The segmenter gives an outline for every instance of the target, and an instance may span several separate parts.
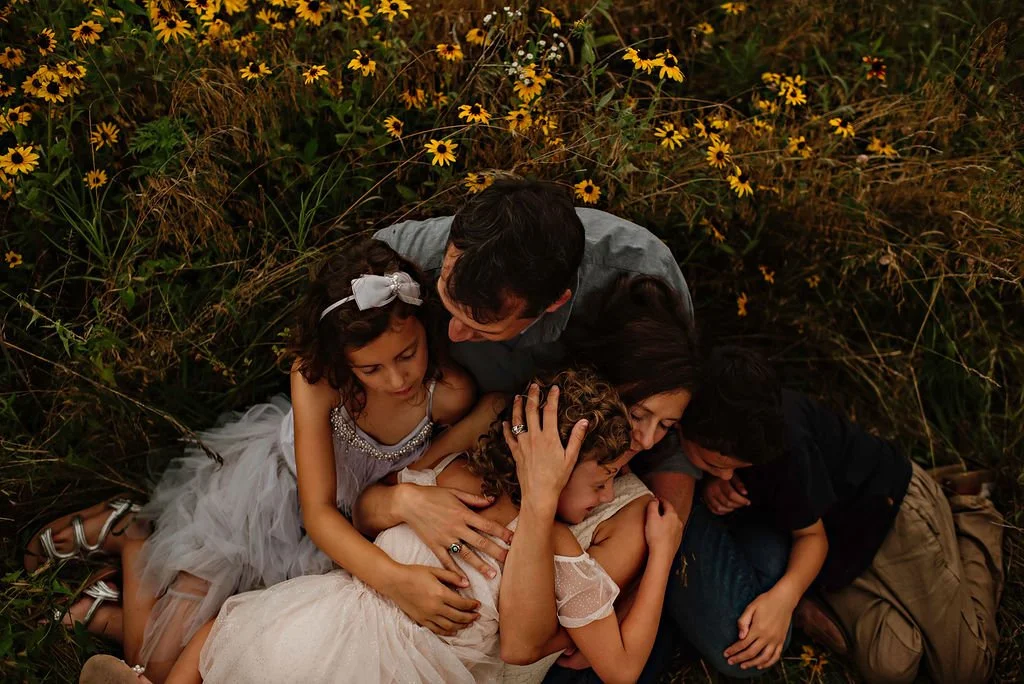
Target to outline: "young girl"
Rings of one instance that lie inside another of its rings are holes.
[[[124,612],[117,616],[105,605],[90,617],[123,633],[127,659],[147,667],[150,680],[159,681],[200,626],[211,619],[230,595],[299,576],[326,572],[338,564],[365,580],[410,613],[423,614],[423,587],[460,578],[399,566],[355,530],[346,517],[362,488],[416,461],[428,447],[433,423],[452,424],[473,405],[473,384],[462,372],[441,365],[431,292],[414,266],[381,242],[371,239],[327,261],[299,306],[299,320],[292,348],[297,358],[291,371],[291,408],[283,397],[254,407],[200,436],[204,445],[221,456],[222,466],[194,447],[170,465],[139,518],[155,521],[155,532],[144,542],[102,532],[109,517],[101,504],[67,530],[46,530],[39,537],[61,540],[74,552],[77,541],[99,532],[97,547],[122,554],[125,588]],[[461,609],[471,609],[473,601],[462,601]],[[38,554],[47,549],[35,540]]]
[[[296,579],[229,599],[212,627],[201,630],[177,664],[168,681],[177,684],[201,681],[238,683],[294,681],[309,682],[495,682],[501,670],[497,606],[502,577],[501,563],[490,561],[497,575],[490,579],[459,559],[471,582],[469,589],[480,602],[481,619],[452,636],[442,637],[416,625],[391,602],[345,571]],[[653,643],[669,569],[682,533],[682,524],[670,509],[660,513],[657,501],[649,503],[644,531],[651,551],[636,599],[621,629],[612,607],[619,589],[595,561],[583,552],[565,524],[554,528],[554,575],[560,620],[606,680],[615,682],[639,671]],[[553,446],[551,477],[564,486],[557,502],[557,515],[563,523],[580,523],[597,506],[611,499],[612,483],[631,438],[626,411],[611,387],[589,372],[565,371],[552,380],[560,390],[550,394],[543,422],[530,420],[531,430]],[[495,495],[495,504],[483,512],[494,520],[513,529],[534,492],[520,489],[517,470],[503,434],[509,427],[496,420],[475,450],[446,457],[431,470],[403,470],[398,479]],[[430,550],[406,524],[381,532],[374,544],[400,562],[440,565]]]

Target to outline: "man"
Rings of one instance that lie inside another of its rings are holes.
[[[437,279],[438,296],[450,314],[449,332],[453,358],[474,375],[481,391],[520,391],[538,367],[559,361],[564,354],[559,339],[571,320],[587,317],[590,297],[623,273],[660,276],[679,292],[692,319],[692,304],[687,284],[670,250],[647,229],[599,210],[574,208],[568,192],[555,184],[521,180],[500,180],[471,199],[453,216],[398,223],[374,235]]]

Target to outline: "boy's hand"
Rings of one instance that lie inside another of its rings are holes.
[[[763,670],[777,663],[783,651],[795,604],[787,594],[776,587],[758,596],[746,609],[738,620],[739,640],[723,652],[730,665],[740,665],[741,669],[755,668]]]
[[[683,532],[683,524],[672,506],[668,502],[657,499],[653,499],[647,504],[645,526],[645,535],[651,554],[662,553],[673,558],[680,544]]]
[[[708,477],[703,492],[704,501],[710,511],[717,515],[724,515],[745,506],[749,506],[751,502],[747,497],[747,490],[738,476],[734,473],[730,480],[725,480],[715,477]]]

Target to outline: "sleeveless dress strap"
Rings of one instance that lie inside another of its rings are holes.
[[[435,389],[436,388],[437,380],[432,380],[428,388],[428,404],[426,413],[426,417],[429,422],[433,422],[432,411],[432,407]]]
[[[443,470],[455,460],[461,456],[465,455],[465,452],[456,452],[458,453],[451,454],[442,459],[432,470],[436,478]]]

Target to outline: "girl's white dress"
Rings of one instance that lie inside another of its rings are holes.
[[[459,592],[480,601],[480,618],[453,637],[440,637],[415,623],[393,603],[344,570],[336,570],[326,575],[299,577],[264,590],[235,595],[225,602],[201,655],[200,668],[205,684],[246,684],[292,682],[317,683],[438,682],[450,683],[493,682],[501,678],[497,606],[501,575],[501,564],[488,558],[498,575],[490,580],[457,558],[471,585]],[[556,592],[559,622],[567,627],[580,627],[611,614],[619,588],[594,560],[585,553],[575,557],[555,556]],[[405,523],[380,533],[374,543],[400,563],[441,567],[436,557]],[[437,476],[458,454],[445,458],[435,469],[424,471],[402,470],[399,481],[435,486]]]
[[[189,447],[184,457],[173,460],[140,515],[155,522],[155,531],[143,544],[141,574],[146,589],[159,597],[145,629],[139,664],[174,659],[200,627],[214,617],[228,596],[259,587],[270,586],[290,578],[327,572],[337,566],[305,535],[298,498],[294,446],[294,424],[290,402],[282,396],[226,417],[219,426],[198,434],[202,443],[222,457],[222,466],[197,447]],[[428,447],[432,430],[432,403],[435,383],[430,383],[424,419],[404,438],[395,445],[382,445],[360,429],[344,406],[335,407],[330,416],[336,466],[337,506],[347,516],[363,488],[418,460]]]

